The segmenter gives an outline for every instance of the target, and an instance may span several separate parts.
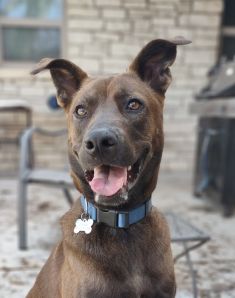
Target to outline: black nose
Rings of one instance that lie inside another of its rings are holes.
[[[101,128],[100,129],[96,129],[90,132],[86,138],[85,141],[85,148],[88,153],[93,154],[97,152],[102,153],[112,152],[116,150],[117,144],[118,142],[117,137],[113,131],[109,129]]]

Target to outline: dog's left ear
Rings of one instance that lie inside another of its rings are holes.
[[[145,46],[140,52],[131,64],[129,70],[137,73],[140,78],[152,87],[155,91],[159,92],[164,95],[171,81],[171,75],[169,67],[174,63],[176,56],[176,49],[177,45],[186,45],[192,42],[181,37],[177,37],[171,40],[157,39],[152,41]]]
[[[79,89],[82,82],[86,77],[87,79],[87,74],[75,64],[67,60],[63,59],[57,59],[43,58],[30,73],[34,75],[46,69],[50,70],[51,76],[53,80],[55,86],[57,90],[57,99],[58,103],[61,107],[66,108],[70,103],[75,92]]]

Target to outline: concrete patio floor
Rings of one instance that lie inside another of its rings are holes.
[[[31,186],[29,190],[28,217],[28,239],[29,247],[27,251],[19,251],[17,247],[16,205],[17,201],[17,181],[13,179],[0,179],[0,204],[1,208],[0,227],[1,242],[0,251],[0,298],[14,298],[25,297],[33,283],[37,274],[47,258],[54,244],[60,237],[59,219],[68,209],[68,205],[60,191],[52,188],[37,186]],[[221,216],[221,212],[208,201],[193,198],[191,194],[191,181],[187,175],[172,176],[163,174],[160,178],[157,189],[153,196],[154,204],[162,211],[173,211],[189,221],[210,235],[211,239],[207,244],[192,252],[192,257],[197,274],[197,279],[199,291],[199,297],[206,298],[235,298],[235,216],[227,219]],[[181,258],[176,264],[175,268],[178,287],[177,298],[192,298],[191,281],[185,259]],[[178,248],[174,244],[173,250],[174,254]]]

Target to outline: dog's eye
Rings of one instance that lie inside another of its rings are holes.
[[[83,117],[87,115],[87,111],[82,105],[78,105],[75,110],[75,114],[80,117]]]
[[[129,101],[127,105],[128,110],[137,111],[141,109],[143,105],[138,99],[133,99],[129,100]]]

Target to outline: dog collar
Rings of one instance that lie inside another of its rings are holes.
[[[89,216],[92,220],[98,223],[104,223],[111,227],[116,228],[128,228],[129,226],[138,222],[145,218],[149,213],[151,211],[152,205],[151,198],[141,205],[129,211],[121,211],[109,210],[105,210],[95,207],[92,203],[88,202],[84,196],[82,196],[81,199],[81,203],[84,210]]]

